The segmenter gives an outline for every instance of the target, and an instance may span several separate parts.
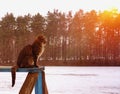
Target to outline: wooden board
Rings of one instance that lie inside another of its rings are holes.
[[[40,72],[45,69],[43,68],[45,67],[40,66],[42,67],[36,68],[37,67],[33,68],[19,68],[18,67],[17,72]],[[11,72],[11,70],[12,66],[0,66],[0,72]]]

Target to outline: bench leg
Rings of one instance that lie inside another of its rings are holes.
[[[43,93],[42,86],[42,73],[40,72],[38,73],[38,77],[35,87],[35,94],[43,94],[42,91]]]
[[[19,94],[31,94],[36,82],[38,78],[38,73],[37,72],[35,73],[29,72],[20,90]]]
[[[47,86],[45,80],[45,73],[46,72],[42,71],[40,73],[39,71],[38,78],[38,79],[35,86],[35,94],[48,94]]]

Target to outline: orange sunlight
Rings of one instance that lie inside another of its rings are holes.
[[[105,20],[106,18],[110,20],[109,18],[113,18],[117,17],[117,16],[119,13],[118,9],[114,8],[110,10],[104,10],[102,14],[100,16],[101,20]]]

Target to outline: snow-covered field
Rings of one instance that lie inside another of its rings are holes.
[[[120,94],[120,67],[47,67],[45,68],[46,76],[46,80],[49,92],[49,94]],[[11,85],[11,74],[9,73],[1,73],[0,71],[0,94],[18,94],[20,87],[21,87],[24,80],[27,74],[28,73],[17,73],[17,78],[16,82],[15,87],[12,88]],[[31,94],[34,94],[34,90],[33,93]]]

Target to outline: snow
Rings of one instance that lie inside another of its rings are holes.
[[[49,94],[120,94],[120,67],[46,67],[45,70],[46,76],[46,80],[48,88]],[[0,72],[0,94],[18,94],[19,91],[24,81],[27,74],[28,73],[17,73],[17,77],[15,86],[12,89],[11,84],[11,74],[9,73],[4,73]],[[34,94],[34,90],[33,93],[31,94]]]

